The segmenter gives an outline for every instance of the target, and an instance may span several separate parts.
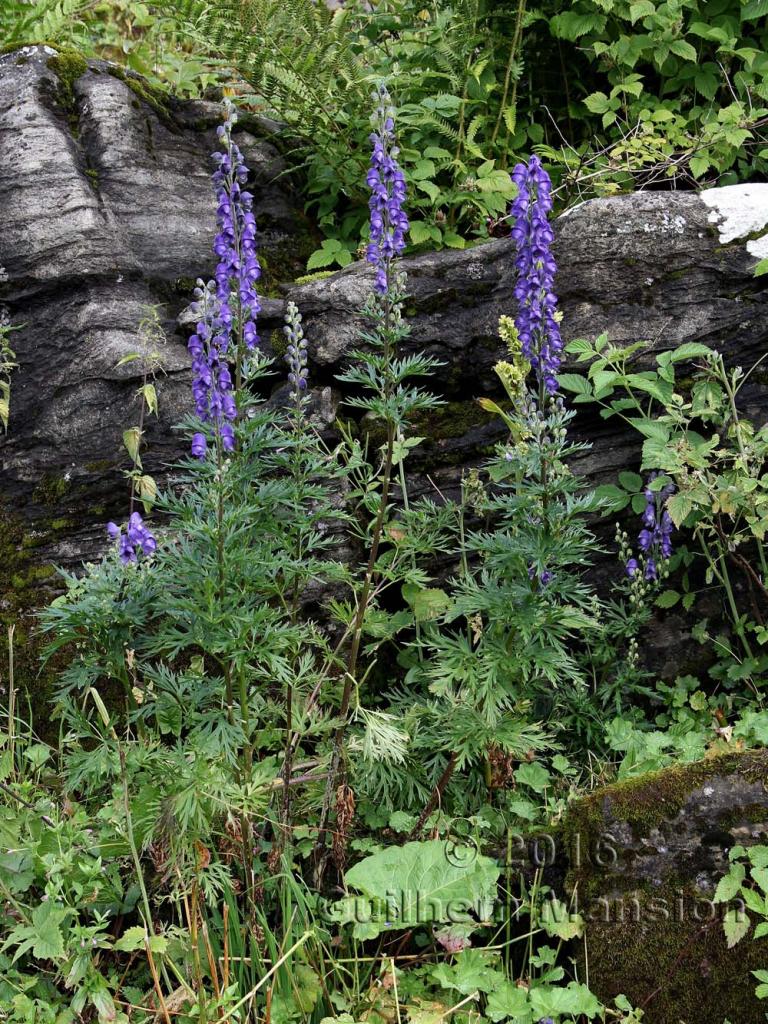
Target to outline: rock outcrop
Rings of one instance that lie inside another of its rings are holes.
[[[741,904],[712,902],[718,881],[728,869],[730,848],[768,842],[768,750],[728,753],[692,764],[679,766],[600,789],[571,807],[567,827],[571,895],[586,920],[589,980],[591,988],[608,1003],[621,992],[655,1024],[697,1024],[702,1021],[756,1024],[765,1020],[765,1003],[755,998],[752,971],[766,967],[764,940],[753,941],[750,935],[729,951],[723,931],[723,915]],[[702,991],[706,992],[706,1018],[702,1017]],[[576,952],[584,962],[584,946]]]
[[[181,449],[172,427],[191,407],[184,315],[194,278],[211,273],[214,209],[208,173],[220,110],[215,103],[170,101],[137,77],[111,66],[38,46],[0,57],[0,139],[7,158],[0,168],[0,318],[20,328],[11,335],[20,366],[13,374],[9,434],[0,440],[0,587],[5,618],[32,603],[51,562],[75,565],[103,549],[105,520],[124,515],[122,431],[135,420],[138,363],[117,364],[129,353],[157,349],[163,367],[157,378],[161,413],[148,424],[147,466],[160,477]],[[764,352],[768,338],[768,277],[753,277],[754,260],[766,247],[768,184],[712,190],[704,195],[643,193],[584,203],[556,221],[558,283],[566,339],[607,333],[617,341],[649,340],[649,352],[695,339],[719,346],[732,362],[749,364]],[[501,350],[496,328],[500,314],[513,312],[512,242],[502,238],[466,250],[419,254],[402,262],[409,275],[407,311],[413,329],[408,345],[429,352],[443,362],[433,384],[449,404],[417,429],[428,438],[409,459],[414,493],[454,494],[462,467],[477,463],[500,436],[499,427],[478,406],[475,398],[498,390],[492,367]],[[371,271],[363,264],[301,286],[293,284],[314,241],[297,199],[284,187],[283,164],[271,125],[245,118],[237,135],[252,175],[266,276],[261,332],[265,348],[279,350],[285,296],[300,304],[312,350],[311,376],[329,421],[340,397],[335,378],[356,335]],[[575,427],[594,447],[578,468],[593,480],[606,481],[637,462],[637,439],[585,409]],[[148,306],[160,305],[165,337],[149,343],[138,329]],[[764,419],[766,389],[758,376],[745,396],[750,413]]]

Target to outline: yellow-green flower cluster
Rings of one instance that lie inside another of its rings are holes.
[[[499,322],[499,333],[501,338],[505,343],[511,359],[499,361],[494,368],[502,383],[510,399],[515,403],[525,392],[525,382],[531,367],[529,362],[523,355],[517,327],[511,317],[501,316]]]

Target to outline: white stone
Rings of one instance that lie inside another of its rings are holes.
[[[768,184],[758,183],[727,186],[706,190],[701,193],[701,199],[710,210],[709,222],[718,226],[719,239],[723,245],[767,229],[759,238],[747,240],[746,250],[757,259],[768,258]]]

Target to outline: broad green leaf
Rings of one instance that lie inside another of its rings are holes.
[[[676,363],[682,361],[705,357],[711,353],[712,349],[701,343],[687,342],[671,352],[671,361]]]
[[[665,590],[656,598],[655,602],[656,606],[664,609],[673,607],[680,599],[680,593],[673,590]]]
[[[551,784],[551,774],[538,762],[535,761],[530,763],[526,762],[521,765],[514,772],[515,778],[518,783],[527,787],[538,793],[543,793]]]
[[[423,221],[416,220],[410,222],[410,236],[413,243],[418,245],[428,241],[432,238],[428,225]]]
[[[471,912],[482,919],[495,899],[500,867],[492,859],[477,853],[471,844],[460,844],[444,840],[432,840],[423,842],[410,842],[398,847],[390,847],[357,863],[345,875],[345,884],[386,907],[392,928],[404,928],[431,921],[450,921],[457,924],[456,915]],[[378,934],[386,928],[385,921],[370,921]],[[365,933],[370,936],[371,926]]]
[[[592,395],[592,387],[588,379],[580,374],[566,373],[558,374],[558,383],[566,390],[577,394],[588,395]]]
[[[135,926],[126,930],[120,938],[115,943],[113,948],[117,951],[131,952],[145,949],[145,938],[146,932],[144,927],[140,926]]]
[[[622,487],[626,490],[633,493],[641,490],[643,486],[643,479],[639,474],[628,471],[619,472],[619,481]]]
[[[611,484],[599,485],[595,490],[596,496],[610,505],[606,512],[610,513],[621,510],[629,504],[631,497],[623,489]]]
[[[403,597],[412,609],[417,622],[426,622],[440,618],[452,605],[451,599],[445,591],[439,588],[422,588],[415,584],[404,584],[402,588]]]
[[[672,53],[686,61],[691,61],[695,62],[697,59],[697,53],[695,48],[690,43],[679,39],[674,41],[670,45],[670,49]]]
[[[139,394],[141,395],[146,403],[147,409],[150,414],[157,414],[158,408],[157,394],[155,386],[151,383],[146,383],[140,390]]]
[[[465,949],[457,954],[452,965],[441,963],[429,974],[431,978],[445,988],[453,989],[465,996],[477,992],[494,992],[503,981],[504,976],[490,965],[491,957],[481,949]]]
[[[505,979],[500,985],[489,994],[486,1005],[486,1016],[496,1024],[509,1017],[518,1018],[526,1014],[529,1010],[528,991],[525,987],[518,986]]]

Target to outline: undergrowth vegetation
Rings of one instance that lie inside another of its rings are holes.
[[[234,73],[243,104],[276,115],[288,125],[306,178],[307,199],[330,235],[312,266],[349,263],[359,248],[370,265],[364,327],[339,378],[348,398],[330,433],[318,423],[301,309],[285,304],[285,355],[278,366],[260,348],[258,231],[233,102],[227,101],[213,168],[216,274],[194,288],[193,413],[179,426],[190,447],[165,491],[143,470],[148,418],[158,412],[158,319],[143,321],[138,421],[126,429],[126,522],[107,524],[109,547],[102,561],[62,575],[62,592],[39,618],[48,658],[62,664],[52,713],[59,741],[44,743],[14,684],[12,630],[0,752],[0,1018],[10,1024],[263,1022],[267,1024],[573,1024],[654,1020],[624,995],[603,999],[589,989],[589,920],[563,882],[563,858],[540,856],[539,836],[567,837],[569,804],[599,784],[768,742],[766,552],[768,426],[745,417],[740,395],[751,375],[698,342],[651,356],[639,345],[561,338],[550,220],[557,199],[667,180],[757,172],[765,81],[763,4],[580,1],[567,13],[486,7],[478,0],[423,7],[405,0],[331,12],[307,1],[156,5],[25,4],[14,0],[16,40],[38,31],[83,42],[105,11],[110,16],[89,45],[108,54],[121,17],[131,22],[132,64],[171,84],[175,66],[196,88]],[[410,245],[467,245],[494,232],[502,219],[511,229],[516,281],[497,331],[507,351],[495,368],[505,398],[480,402],[502,425],[504,441],[462,481],[458,500],[410,494],[408,460],[422,440],[412,425],[442,407],[430,385],[437,363],[410,346],[402,255]],[[592,491],[570,466],[589,447],[571,437],[574,405],[592,402],[642,435],[642,464]],[[735,847],[714,901],[728,904],[722,943],[765,937],[768,900],[766,847]],[[651,615],[674,607],[691,616],[706,671],[660,681],[641,652]],[[599,517],[616,517],[615,566],[597,583]],[[6,425],[14,354],[0,330],[0,421]],[[191,71],[152,46],[182,38],[207,70]],[[577,96],[563,90],[558,68],[572,58],[584,71]],[[280,374],[288,380],[282,403],[263,398]],[[398,88],[397,112],[381,79],[383,69]],[[560,372],[566,351],[586,372]],[[758,997],[768,996],[768,972],[758,971]]]
[[[57,41],[124,64],[181,95],[197,95],[216,84],[229,86],[252,108],[283,123],[295,174],[310,211],[327,238],[310,259],[308,270],[347,265],[366,241],[367,219],[364,185],[368,128],[364,111],[371,86],[385,77],[399,98],[401,162],[412,185],[409,246],[462,248],[506,230],[505,217],[511,194],[507,169],[532,150],[548,164],[558,205],[635,188],[686,188],[761,179],[768,168],[768,8],[764,0],[641,0],[579,0],[567,7],[548,1],[533,7],[525,0],[503,6],[486,0],[354,0],[328,5],[310,0],[160,0],[150,3],[80,0],[8,0],[0,17],[8,46],[34,41]]]

